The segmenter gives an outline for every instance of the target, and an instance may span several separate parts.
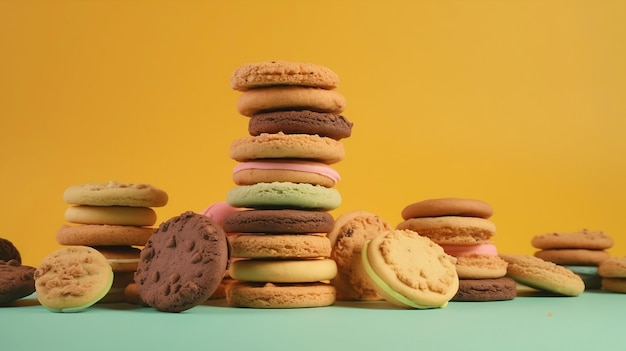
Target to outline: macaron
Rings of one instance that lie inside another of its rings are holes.
[[[233,180],[236,185],[251,185],[259,183],[284,182],[301,183],[306,183],[314,185],[319,185],[330,188],[336,185],[340,179],[340,174],[334,169],[325,163],[303,160],[293,160],[289,159],[281,160],[267,160],[243,162],[234,167],[233,172]]]
[[[233,207],[241,207],[259,209],[303,209],[329,211],[337,208],[341,203],[341,196],[337,189],[304,183],[280,182],[274,182],[270,183],[259,183],[247,186],[241,186],[233,188],[227,193],[226,201]]]

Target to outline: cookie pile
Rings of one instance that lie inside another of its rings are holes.
[[[497,248],[491,240],[496,233],[495,224],[489,220],[493,213],[492,206],[482,201],[473,199],[453,198],[441,198],[421,201],[406,206],[401,213],[404,221],[397,225],[397,229],[409,229],[429,238],[441,246],[446,253],[456,258],[456,268],[459,279],[459,289],[452,301],[486,301],[509,300],[515,298],[517,293],[515,281],[507,277],[507,262],[498,256]]]
[[[138,264],[141,250],[136,246],[144,246],[153,232],[157,217],[153,207],[166,206],[169,196],[162,190],[147,184],[133,184],[110,181],[106,183],[91,183],[71,186],[66,189],[63,195],[64,201],[71,206],[65,210],[65,220],[71,224],[62,226],[56,233],[57,242],[62,245],[73,246],[86,246],[94,248],[106,257],[114,272],[113,284],[109,292],[100,302],[124,302],[124,290],[126,286],[133,282],[133,276]]]
[[[230,234],[233,259],[229,272],[238,282],[230,286],[227,293],[227,301],[233,306],[260,308],[288,308],[326,306],[334,303],[336,297],[335,288],[327,282],[336,276],[336,263],[330,257],[330,242],[326,235],[333,227],[334,219],[328,212],[341,205],[341,196],[334,187],[340,176],[331,166],[344,158],[345,152],[341,139],[351,136],[352,123],[341,115],[345,107],[345,98],[334,89],[338,86],[338,78],[335,72],[325,67],[313,64],[279,61],[244,64],[233,72],[231,83],[232,88],[241,92],[237,105],[239,114],[249,117],[248,136],[235,140],[230,146],[230,157],[239,163],[233,171],[233,181],[237,186],[228,192],[226,200],[231,206],[246,209],[225,215],[223,229]]]
[[[602,287],[601,278],[598,272],[598,265],[611,257],[607,250],[613,246],[613,239],[601,231],[592,231],[584,229],[580,231],[568,233],[560,233],[554,232],[534,236],[531,241],[531,245],[540,250],[534,253],[534,256],[564,266],[580,276],[585,283],[585,289],[599,289]]]

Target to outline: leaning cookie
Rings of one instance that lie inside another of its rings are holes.
[[[106,258],[96,250],[90,247],[82,246],[68,246],[55,251],[44,258],[37,268],[34,274],[37,297],[40,303],[49,310],[55,312],[78,312],[86,309],[102,299],[109,291],[113,282],[113,272]]]
[[[365,243],[361,254],[365,270],[379,293],[389,302],[400,307],[424,309],[445,307],[458,290],[459,281],[455,266],[455,259],[445,253],[441,247],[429,239],[409,230],[392,230],[381,233],[373,239]]]
[[[566,296],[578,296],[584,291],[585,287],[581,277],[566,268],[533,256],[508,254],[500,254],[501,258],[508,262],[507,271],[507,276],[519,283],[533,288]]]
[[[35,291],[34,274],[35,268],[30,266],[22,265],[15,258],[7,261],[0,260],[0,306],[14,301],[29,295]]]

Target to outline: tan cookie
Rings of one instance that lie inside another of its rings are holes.
[[[333,279],[338,271],[334,260],[327,259],[278,260],[237,260],[231,263],[229,270],[230,276],[234,279],[251,282],[293,283],[299,283],[323,281]]]
[[[317,64],[282,61],[264,61],[266,62],[251,63],[245,64],[237,68],[233,73],[231,77],[231,87],[235,90],[244,91],[255,88],[279,85],[296,85],[323,88],[324,89],[333,89],[337,87],[339,83],[339,79],[336,73],[328,68]]]
[[[230,305],[238,307],[259,308],[296,308],[319,307],[332,305],[335,301],[336,295],[335,289],[332,285],[323,283],[299,284],[249,283],[239,282],[229,286],[227,289],[227,300]]]
[[[414,203],[407,206],[402,210],[401,214],[404,219],[423,217],[454,216],[489,218],[493,215],[493,209],[488,203],[478,200],[473,199],[455,198],[440,198],[436,199],[430,199]]]
[[[64,245],[104,246],[141,246],[145,245],[155,229],[147,227],[126,226],[104,225],[85,225],[64,225],[56,232],[56,239],[59,244]]]
[[[111,266],[114,273],[123,272],[132,272],[136,271],[139,261],[141,251],[139,248],[128,246],[95,246],[94,248],[104,255]]]
[[[68,207],[65,212],[65,219],[69,222],[79,224],[98,224],[119,225],[142,226],[151,226],[155,224],[157,219],[156,213],[152,208],[144,207],[114,206],[95,206],[80,205]]]
[[[611,248],[614,243],[612,238],[600,231],[590,231],[584,228],[582,231],[570,233],[550,233],[539,235],[533,237],[531,243],[533,247],[541,249],[588,249],[601,250]]]
[[[552,262],[561,265],[591,265],[596,266],[606,259],[610,258],[610,254],[606,251],[602,250],[572,249],[546,249],[535,252],[534,256],[538,257],[544,260]]]
[[[382,296],[378,293],[365,272],[361,259],[361,251],[365,242],[372,239],[382,232],[393,229],[390,225],[378,216],[366,211],[351,211],[343,214],[336,219],[333,230],[328,234],[332,247],[331,257],[337,264],[338,274],[331,282],[342,295],[349,299],[360,300],[381,300]]]
[[[406,229],[414,231],[421,235],[426,236],[439,244],[456,244],[465,245],[485,243],[489,243],[492,236],[496,234],[496,229],[495,224],[486,219],[475,217],[447,216],[435,217],[410,218],[398,224],[396,228],[402,230]]]
[[[256,114],[274,111],[297,110],[307,110],[315,112],[339,114],[344,111],[346,107],[346,101],[343,95],[336,91],[309,87],[295,86],[275,86],[266,88],[258,88],[246,91],[241,94],[239,98],[237,107],[240,114],[251,117]]]
[[[113,181],[106,183],[97,183],[77,185],[71,186],[66,189],[63,195],[64,201],[69,204],[80,205],[105,206],[121,206],[144,207],[157,207],[166,206],[168,199],[168,195],[162,190],[148,184],[142,184],[120,183]]]
[[[626,293],[626,278],[602,278],[602,288],[607,291],[617,293]]]
[[[605,260],[599,264],[598,269],[598,274],[603,277],[608,278],[626,278],[626,257],[613,257]]]
[[[578,296],[586,289],[581,277],[566,268],[533,256],[505,254],[500,254],[501,258],[508,262],[507,275],[519,283],[540,290],[547,291],[567,296]]]
[[[364,268],[377,289],[378,293],[391,303],[403,307],[424,309],[445,307],[458,290],[459,286],[459,281],[455,266],[456,259],[446,254],[441,247],[428,238],[409,230],[392,230],[381,233],[366,243],[362,250],[362,257]]]
[[[236,161],[241,162],[251,161],[261,159],[307,159],[329,164],[337,163],[345,158],[345,151],[342,143],[331,138],[316,136],[318,135],[292,134],[288,135],[281,133],[275,134],[264,134],[237,139],[231,143],[230,152],[230,157]]]
[[[53,312],[76,312],[81,311],[96,303],[108,293],[112,285],[113,279],[113,272],[105,257],[95,249],[84,246],[68,246],[55,251],[44,258],[37,268],[34,275],[37,297],[41,304]]]
[[[228,237],[231,245],[231,253],[232,257],[241,258],[308,258],[329,257],[331,251],[330,242],[326,236],[322,235],[290,235],[286,234],[276,235],[263,235],[243,234]]]
[[[497,256],[476,254],[474,255],[465,255],[457,257],[456,268],[459,279],[494,279],[504,277],[507,272],[507,262]]]

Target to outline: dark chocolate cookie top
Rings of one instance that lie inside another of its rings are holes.
[[[19,263],[21,263],[21,256],[19,252],[15,246],[8,240],[0,237],[0,260],[5,261],[15,260]]]
[[[334,218],[327,212],[321,211],[286,209],[278,210],[249,210],[233,212],[225,216],[223,226],[225,231],[231,233],[256,233],[281,234],[329,233],[333,228]]]
[[[282,132],[285,134],[316,134],[320,136],[327,137],[337,140],[350,137],[353,124],[341,115],[330,113],[323,113],[306,110],[294,111],[281,111],[261,113],[252,116],[248,125],[248,131],[253,137],[262,133],[268,133],[272,134]]]
[[[22,265],[16,260],[10,260],[8,261],[0,260],[0,305],[9,303],[16,300],[29,295],[35,292],[35,287],[34,274],[35,268],[33,267]]]

